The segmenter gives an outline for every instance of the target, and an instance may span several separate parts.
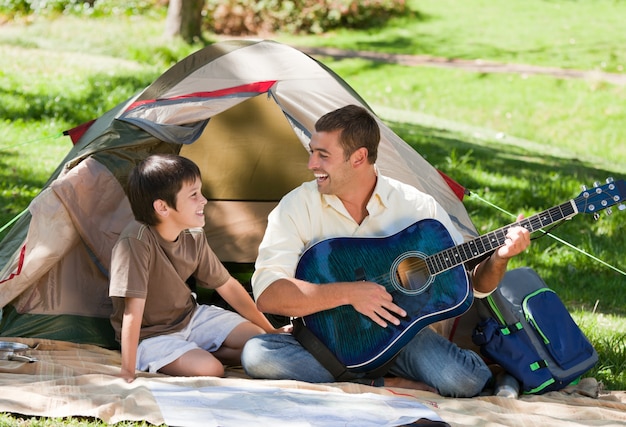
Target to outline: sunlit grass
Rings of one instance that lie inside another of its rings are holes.
[[[521,138],[530,141],[537,146],[557,147],[566,156],[578,158],[582,162],[601,162],[598,167],[610,167],[617,172],[626,173],[626,126],[622,126],[626,118],[626,87],[578,80],[561,80],[543,76],[524,77],[516,74],[485,74],[456,70],[377,64],[359,59],[336,61],[326,60],[327,65],[344,77],[357,92],[373,106],[388,106],[408,114],[419,113],[498,132],[500,137],[494,144],[507,144],[509,139]],[[381,79],[380,75],[394,75],[393,79]]]
[[[599,355],[599,362],[590,373],[608,389],[623,389],[623,384],[626,384],[626,319],[623,317],[608,315],[598,314],[592,311],[575,311],[571,314],[575,320],[587,337],[590,339]]]
[[[487,2],[483,0],[410,0],[406,2],[414,12],[410,17],[393,19],[386,27],[360,31],[343,30],[321,37],[295,37],[285,34],[280,37],[294,44],[317,46],[333,46],[356,50],[368,50],[458,59],[480,60],[622,73],[626,72],[626,34],[623,30],[623,18],[626,14],[626,3],[613,0],[575,1],[511,0],[504,2]]]
[[[113,425],[119,427],[143,427],[152,426],[152,424],[145,422],[132,422],[130,421],[111,424],[106,423],[97,419],[71,417],[67,418],[26,417],[24,416],[4,414],[0,413],[0,427],[12,427],[16,426],[25,427],[55,427],[61,425],[65,427],[92,427],[109,426]]]

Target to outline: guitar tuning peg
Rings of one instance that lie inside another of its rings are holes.
[[[609,184],[614,182],[614,178],[613,177],[609,177],[606,179],[606,183]]]
[[[581,185],[581,190],[584,192],[586,192],[588,189],[586,185]]]
[[[598,219],[599,221],[600,216],[601,215],[597,212],[596,211],[593,215],[593,219],[597,221]]]
[[[593,184],[593,187],[596,188],[600,186],[600,182],[599,181],[595,181]]]
[[[626,210],[626,205],[622,203],[618,205],[618,210],[622,211]]]
[[[609,206],[606,210],[606,214],[609,216],[613,213],[612,210],[611,206],[610,208]]]

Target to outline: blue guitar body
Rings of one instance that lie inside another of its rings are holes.
[[[309,282],[321,284],[334,282],[371,281],[384,286],[393,297],[394,302],[406,311],[407,315],[398,326],[390,324],[384,329],[348,305],[304,316],[304,323],[351,372],[367,372],[377,369],[389,361],[422,329],[432,323],[464,313],[472,304],[472,290],[463,264],[432,275],[424,260],[431,254],[437,253],[455,244],[445,227],[439,221],[428,219],[418,222],[391,236],[376,238],[362,238],[358,237],[336,238],[320,241],[305,251],[299,261],[295,277]]]

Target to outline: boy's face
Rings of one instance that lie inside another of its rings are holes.
[[[176,203],[176,207],[170,211],[169,217],[168,221],[177,226],[181,231],[185,229],[203,227],[205,224],[204,207],[208,200],[201,194],[202,182],[199,177],[193,183],[185,182],[180,190],[177,194]]]

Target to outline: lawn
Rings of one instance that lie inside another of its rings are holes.
[[[512,222],[515,218],[495,208],[486,201],[514,214],[522,212],[529,216],[577,196],[583,183],[589,186],[608,177],[626,179],[626,87],[592,79],[566,79],[510,73],[494,74],[430,67],[410,67],[365,60],[320,58],[348,82],[397,133],[436,166],[473,191],[465,206],[482,234]],[[71,16],[4,24],[0,28],[0,228],[24,210],[68,152],[72,142],[60,132],[98,116],[141,89],[177,61],[202,46],[188,46],[162,39],[163,17],[157,16],[81,19]],[[505,2],[427,0],[409,2],[414,11],[412,17],[393,20],[386,27],[368,31],[340,31],[316,38],[277,34],[275,39],[297,46],[313,45],[442,57],[496,61],[624,74],[626,59],[626,35],[621,17],[626,16],[626,2],[599,0],[592,2],[513,0]],[[516,259],[511,266],[531,265],[560,295],[598,351],[601,360],[592,373],[610,389],[626,390],[626,300],[624,212],[602,216],[596,221],[589,215],[580,215],[550,232],[560,240],[547,236],[536,239],[527,254]]]

